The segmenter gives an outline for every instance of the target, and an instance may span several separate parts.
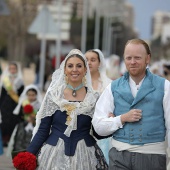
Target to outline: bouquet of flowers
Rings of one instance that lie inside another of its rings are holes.
[[[30,104],[28,104],[23,107],[23,112],[28,115],[29,114],[33,113],[34,109],[32,105]]]
[[[21,152],[17,154],[13,159],[13,163],[14,167],[18,170],[35,170],[37,166],[37,163],[36,156],[29,152]]]

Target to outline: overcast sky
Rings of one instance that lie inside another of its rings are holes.
[[[138,30],[140,38],[145,39],[150,39],[151,37],[151,19],[155,11],[159,10],[164,11],[169,11],[170,13],[170,0],[136,0],[126,0],[129,2],[134,6],[135,20],[135,28]]]

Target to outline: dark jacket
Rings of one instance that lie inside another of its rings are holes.
[[[67,126],[65,123],[67,118],[66,111],[62,112],[58,110],[51,116],[46,117],[42,119],[41,118],[41,123],[38,130],[31,143],[27,149],[27,151],[32,153],[36,155],[44,143],[46,143],[53,146],[56,146],[59,139],[60,138],[64,139],[65,147],[65,155],[69,156],[73,156],[75,152],[78,141],[84,139],[87,146],[87,147],[94,146],[96,142],[94,138],[88,133],[90,133],[91,125],[91,117],[86,115],[82,115],[82,114],[77,116],[77,130],[72,131],[70,137],[65,136],[64,133],[65,129],[66,131]]]

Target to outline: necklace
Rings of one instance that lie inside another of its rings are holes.
[[[80,85],[75,88],[74,88],[69,84],[67,84],[67,88],[72,89],[73,90],[72,95],[74,97],[76,97],[76,91],[80,89],[84,86],[82,82]]]

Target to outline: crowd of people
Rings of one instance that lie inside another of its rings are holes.
[[[7,146],[7,153],[9,157],[12,153],[14,168],[21,170],[31,170],[35,169],[42,170],[102,170],[165,170],[168,164],[166,155],[167,153],[167,143],[170,148],[170,97],[169,66],[167,62],[162,64],[162,75],[158,74],[160,67],[150,66],[151,54],[150,48],[146,42],[140,39],[132,39],[127,42],[124,49],[124,62],[120,65],[120,58],[114,54],[106,60],[101,50],[97,49],[88,50],[84,55],[79,49],[73,49],[69,53],[63,60],[58,69],[54,71],[46,88],[46,92],[44,98],[36,85],[32,84],[25,86],[23,81],[21,69],[16,62],[10,62],[7,68],[2,72],[0,82],[0,155],[3,154],[3,146]],[[31,161],[30,165],[27,161]]]

